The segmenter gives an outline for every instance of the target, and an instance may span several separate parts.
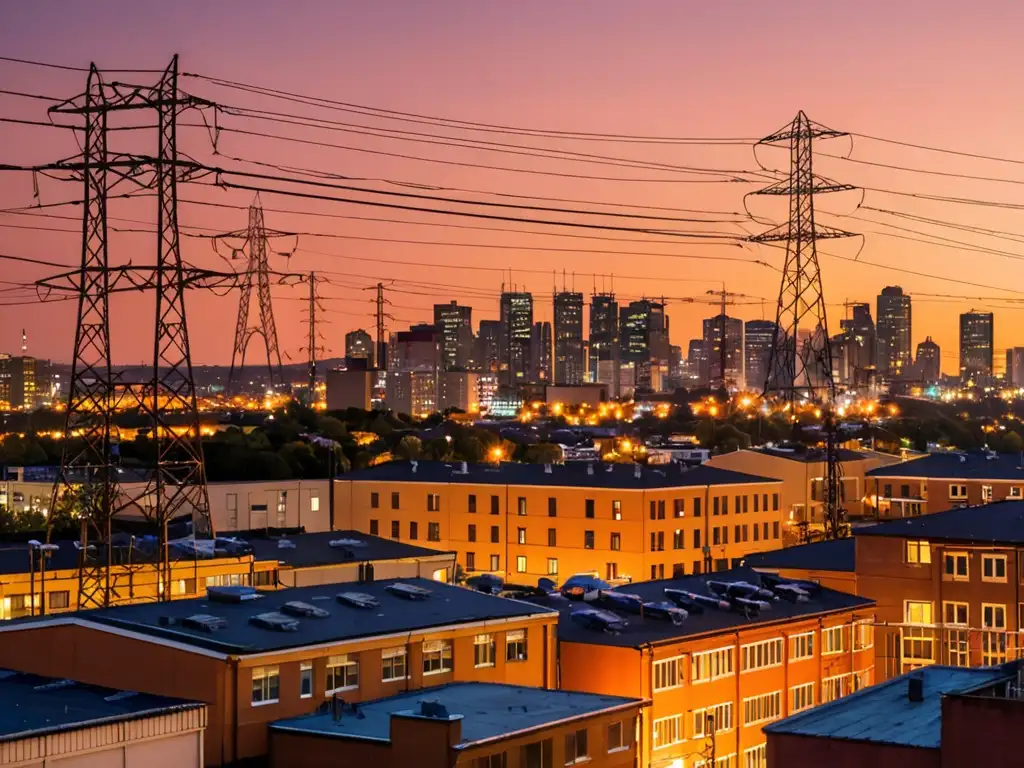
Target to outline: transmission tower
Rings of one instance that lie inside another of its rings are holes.
[[[247,255],[245,278],[241,292],[228,385],[229,392],[233,392],[237,377],[241,377],[245,362],[246,350],[253,336],[259,335],[263,338],[271,387],[275,385],[275,371],[277,384],[283,383],[283,373],[270,292],[269,244],[262,207],[258,195],[249,209],[249,222],[244,244],[241,251]],[[254,281],[256,285],[259,302],[259,324],[250,324],[250,304]]]
[[[786,223],[748,239],[757,243],[786,243],[786,258],[781,282],[765,392],[788,404],[793,415],[803,400],[822,404],[826,440],[825,535],[830,538],[838,537],[844,515],[841,502],[841,468],[838,461],[838,436],[833,407],[836,391],[830,342],[816,244],[817,240],[850,237],[852,233],[819,224],[815,222],[814,199],[815,194],[854,190],[852,185],[837,183],[813,174],[813,144],[815,140],[849,135],[811,122],[801,110],[790,124],[760,141],[758,145],[789,144],[790,168],[787,178],[752,194],[786,196],[789,200],[789,217]]]
[[[309,404],[311,408],[315,403],[315,388],[317,376],[317,354],[326,352],[326,348],[318,343],[325,337],[318,329],[318,323],[325,322],[317,318],[317,313],[324,311],[317,289],[317,286],[324,278],[317,278],[314,272],[310,272],[308,276],[309,290],[307,312],[307,343],[305,349],[307,353],[307,366],[309,397]]]
[[[118,585],[111,580],[114,555],[111,539],[113,518],[126,511],[140,513],[157,529],[160,599],[169,599],[171,590],[168,523],[184,516],[191,516],[194,535],[211,536],[212,531],[184,301],[187,270],[181,259],[177,214],[177,181],[190,178],[195,166],[178,161],[176,119],[182,111],[205,104],[177,91],[178,61],[176,55],[155,86],[105,84],[95,66],[91,66],[85,94],[50,108],[50,114],[83,117],[86,137],[81,164],[65,164],[84,185],[83,238],[82,260],[76,283],[79,311],[66,420],[66,444],[51,503],[51,510],[68,494],[80,500],[81,531],[79,607],[106,606],[119,599]],[[141,382],[120,382],[111,373],[109,294],[114,291],[115,275],[131,280],[132,267],[110,267],[106,226],[107,202],[112,187],[125,182],[156,193],[157,261],[148,285],[156,291],[153,370],[150,378]],[[129,496],[118,486],[112,416],[121,386],[137,393],[138,407],[149,417],[155,464],[142,491]],[[111,155],[108,148],[108,118],[112,113],[142,110],[157,113],[158,150],[156,156]],[[77,451],[70,442],[73,430],[82,430],[84,447]],[[176,423],[183,414],[187,429],[175,432]]]

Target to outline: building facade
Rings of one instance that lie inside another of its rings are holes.
[[[552,323],[538,321],[533,324],[530,341],[528,366],[525,381],[540,383],[552,381]]]
[[[368,368],[373,368],[375,359],[373,339],[367,331],[363,329],[356,329],[345,334],[345,354],[346,358],[361,358],[368,361]]]
[[[744,329],[744,355],[745,383],[747,388],[756,391],[762,391],[767,383],[772,348],[778,328],[774,322],[763,320],[752,320],[746,322]]]
[[[434,304],[434,326],[439,329],[441,344],[441,362],[444,370],[464,370],[472,366],[473,356],[472,307],[460,305],[454,300],[447,304]]]
[[[591,296],[589,323],[589,378],[591,382],[607,384],[613,387],[613,395],[617,394],[617,373],[619,358],[619,308],[613,293],[596,293]]]
[[[941,350],[938,344],[934,342],[929,335],[924,341],[918,344],[915,365],[921,380],[928,383],[937,381],[941,375]]]
[[[912,327],[911,298],[897,285],[883,288],[877,299],[877,323],[876,327],[877,343],[876,363],[879,373],[886,376],[898,375],[911,364],[911,331]]]
[[[744,325],[742,320],[719,314],[703,321],[703,337],[704,347],[707,351],[707,364],[709,368],[709,377],[713,386],[725,386],[732,389],[744,387]],[[725,373],[721,372],[724,359]]]
[[[553,381],[557,384],[578,385],[584,383],[585,371],[585,361],[583,335],[583,293],[562,291],[554,295],[554,315],[553,332],[554,362]]]
[[[533,317],[533,296],[527,292],[503,292],[500,301],[500,312],[501,332],[499,349],[500,359],[500,369],[506,372],[505,383],[509,384],[530,379],[531,343],[534,322]]]
[[[994,315],[990,312],[971,311],[960,315],[959,351],[960,373],[965,380],[977,376],[987,376],[993,374],[993,363],[994,341],[993,337]]]

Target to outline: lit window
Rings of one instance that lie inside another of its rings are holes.
[[[766,743],[761,744],[747,749],[743,752],[744,760],[742,764],[742,768],[766,768],[767,764],[766,747]]]
[[[814,682],[801,685],[795,686],[790,689],[791,697],[791,715],[814,706]]]
[[[553,576],[557,576],[558,572],[558,562],[557,558],[547,558],[547,571],[548,575]]]
[[[476,635],[474,641],[474,665],[476,668],[491,667],[495,666],[496,652],[496,644],[493,635],[488,634]]]
[[[653,749],[657,750],[683,742],[682,714],[677,714],[668,717],[657,719],[653,721]]]
[[[839,653],[844,650],[843,636],[845,627],[841,626],[826,628],[822,630],[822,654],[825,655]]]
[[[849,695],[852,691],[851,681],[852,673],[849,673],[822,679],[822,703],[826,703]]]
[[[252,668],[252,705],[257,706],[279,702],[280,685],[279,670],[277,666]]]
[[[654,681],[654,692],[677,687],[683,684],[682,667],[682,657],[676,657],[655,662],[653,667]]]
[[[310,500],[310,508],[311,512],[318,512],[320,508],[319,499],[318,495],[312,494]]]
[[[733,726],[733,702],[727,702],[704,709],[693,710],[693,738],[702,738],[713,733],[719,733],[730,730]]]
[[[452,642],[445,640],[437,640],[433,641],[425,641],[422,646],[423,660],[423,671],[424,675],[438,674],[452,671]]]
[[[527,560],[526,556],[520,555],[516,557],[517,573],[527,573]]]
[[[336,692],[349,689],[357,688],[359,684],[359,669],[358,658],[348,655],[328,657],[326,668],[325,695],[330,695]]]
[[[790,662],[812,658],[814,654],[814,632],[809,632],[792,636],[790,639]]]
[[[909,564],[931,564],[931,558],[930,545],[928,541],[906,541],[906,562]]]
[[[300,698],[311,698],[313,693],[313,667],[312,662],[300,662]]]
[[[743,699],[744,715],[743,725],[748,725],[775,720],[781,717],[781,690]]]
[[[587,761],[589,758],[587,732],[585,728],[565,734],[565,765],[574,765],[578,763]]]
[[[506,661],[510,662],[525,661],[527,658],[527,638],[525,629],[506,631]]]
[[[782,665],[783,643],[782,638],[777,638],[741,646],[741,672],[749,671]]]
[[[734,674],[734,665],[733,656],[734,646],[717,649],[693,654],[691,661],[691,682],[698,683],[714,680]]]
[[[402,646],[400,647],[387,648],[382,650],[382,682],[386,682],[406,679],[407,673],[406,669],[407,655],[406,647]]]

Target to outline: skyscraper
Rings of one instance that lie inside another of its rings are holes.
[[[481,320],[476,345],[475,360],[477,369],[490,373],[496,373],[502,365],[502,335],[503,325],[500,320]]]
[[[592,295],[590,307],[589,336],[589,367],[591,381],[612,385],[611,395],[617,394],[618,388],[619,338],[619,309],[613,293],[602,293]]]
[[[841,333],[833,339],[833,347],[837,344],[841,345],[841,350],[833,349],[834,356],[843,362],[838,368],[834,367],[834,373],[837,383],[844,383],[854,387],[869,385],[876,365],[877,344],[875,324],[871,316],[870,305],[866,303],[847,304],[852,316],[840,320]]]
[[[921,380],[927,382],[937,381],[941,372],[941,351],[939,346],[928,336],[925,341],[918,343],[915,362]]]
[[[977,375],[991,375],[993,370],[993,313],[972,311],[960,315],[960,353],[959,358],[961,375],[964,379]]]
[[[501,369],[507,371],[505,379],[507,383],[529,380],[528,366],[531,358],[530,347],[533,324],[533,303],[532,294],[525,292],[502,292],[500,310],[502,327],[501,346]]]
[[[691,386],[704,387],[708,386],[709,374],[707,363],[707,355],[703,339],[691,339],[688,344],[687,356],[685,364],[685,375]]]
[[[346,358],[359,358],[366,359],[368,367],[373,367],[374,363],[374,344],[371,336],[365,329],[356,329],[346,334],[345,339],[345,354]]]
[[[764,320],[752,320],[746,322],[744,332],[744,349],[745,383],[748,390],[762,391],[765,387],[768,377],[772,345],[776,332],[777,326],[775,322]]]
[[[888,286],[883,289],[877,299],[877,322],[876,331],[877,343],[876,366],[881,374],[891,376],[898,375],[902,369],[910,365],[911,315],[911,297],[904,294],[900,286]]]
[[[744,325],[742,320],[720,314],[703,321],[703,341],[706,349],[711,386],[742,387],[744,378]],[[723,346],[724,344],[725,371],[724,376],[722,371]]]
[[[1006,355],[1006,368],[1005,375],[1006,383],[1014,387],[1019,388],[1024,387],[1024,347],[1007,348]]]
[[[583,325],[583,293],[562,291],[553,296],[554,304],[554,381],[558,384],[578,385],[583,383],[584,372]]]
[[[528,377],[531,382],[550,382],[552,378],[552,326],[550,322],[537,322],[533,325],[529,347],[530,355]]]
[[[472,357],[472,307],[459,305],[454,300],[447,304],[434,304],[434,324],[441,332],[441,346],[443,369],[448,370],[465,369],[469,367]]]
[[[669,327],[663,304],[642,298],[620,309],[619,336],[621,362],[633,364],[635,372],[635,383],[638,388],[651,388],[653,381],[661,377],[652,375],[652,367],[663,369],[666,374],[669,362]]]

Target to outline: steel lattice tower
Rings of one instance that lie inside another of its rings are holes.
[[[790,168],[787,178],[752,194],[786,196],[789,200],[789,221],[748,240],[759,243],[786,243],[786,255],[777,307],[776,324],[764,392],[786,402],[793,410],[803,399],[823,404],[827,463],[825,526],[827,538],[837,537],[842,524],[841,471],[838,460],[837,430],[831,405],[836,395],[832,357],[816,242],[820,240],[854,236],[848,232],[820,224],[815,221],[814,198],[815,194],[854,190],[853,186],[834,182],[813,174],[813,144],[815,139],[832,138],[849,135],[814,123],[801,110],[792,122],[779,131],[759,141],[758,145],[789,144]],[[811,334],[802,340],[801,332]]]
[[[249,223],[243,248],[248,257],[244,283],[241,291],[229,380],[229,392],[244,368],[246,349],[253,336],[258,335],[263,338],[266,351],[268,368],[272,387],[275,381],[275,366],[277,384],[283,383],[282,365],[270,293],[268,232],[265,227],[263,210],[258,197],[249,208]],[[255,280],[259,304],[259,325],[249,323],[251,296]]]

